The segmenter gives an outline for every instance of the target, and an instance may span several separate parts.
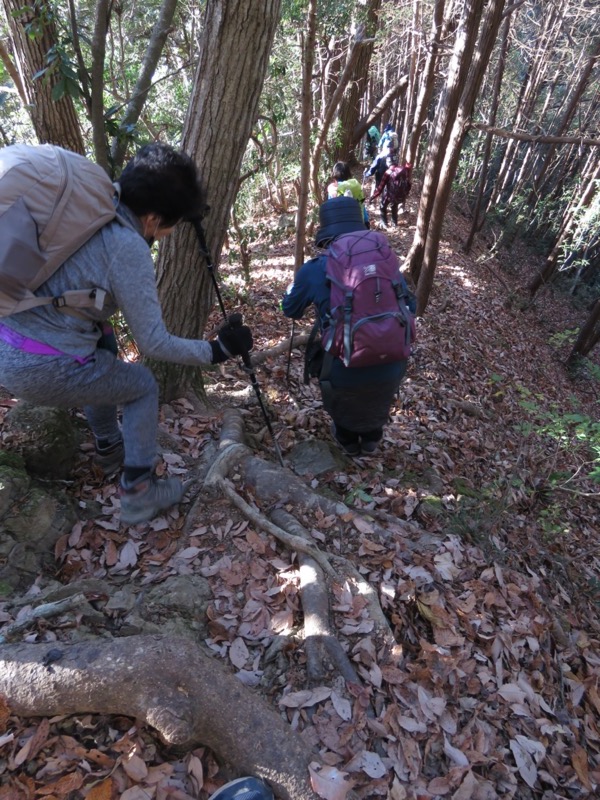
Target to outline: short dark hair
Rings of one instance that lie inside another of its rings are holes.
[[[335,180],[342,181],[349,180],[352,176],[350,168],[347,162],[339,161],[334,164],[332,175]]]
[[[196,165],[190,156],[163,143],[152,143],[141,148],[125,167],[119,179],[121,191],[121,201],[138,216],[154,213],[160,217],[164,226],[169,227],[184,219],[189,219],[201,215],[205,207],[202,189],[198,177]]]

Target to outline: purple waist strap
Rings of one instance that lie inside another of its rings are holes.
[[[67,354],[51,346],[33,339],[24,336],[4,325],[0,322],[0,339],[12,347],[21,351],[33,354],[40,355],[67,356],[80,364],[85,364],[94,359],[93,355],[83,357]]]

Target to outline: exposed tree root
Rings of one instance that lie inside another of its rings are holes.
[[[301,551],[298,555],[300,570],[300,592],[304,616],[305,650],[307,661],[307,673],[310,681],[320,681],[328,671],[324,667],[322,650],[325,649],[332,662],[346,681],[360,683],[359,677],[339,641],[334,634],[330,623],[329,596],[324,575],[318,563]],[[275,509],[270,516],[281,528],[285,528],[296,536],[308,539],[309,535],[294,517],[281,509]]]
[[[323,644],[330,658],[346,680],[357,681],[357,674],[330,628],[328,594],[316,565],[331,579],[340,579],[344,572],[367,601],[371,617],[388,659],[396,662],[401,658],[402,650],[397,643],[374,590],[351,562],[341,556],[328,556],[312,544],[308,535],[295,517],[285,511],[281,506],[308,511],[316,509],[337,517],[344,523],[353,522],[359,515],[362,524],[358,530],[364,529],[364,518],[342,503],[330,500],[315,493],[291,472],[286,471],[283,479],[281,468],[255,457],[243,446],[244,428],[241,415],[233,409],[225,413],[219,450],[221,454],[214,463],[205,481],[205,486],[218,488],[253,524],[274,536],[287,547],[298,552],[302,572],[311,576],[309,581],[303,585],[303,607],[310,640],[307,653],[308,667],[311,680],[324,673],[322,657],[318,652],[319,645]],[[277,508],[270,514],[273,522],[239,496],[231,482],[224,476],[233,465],[245,478],[246,487],[253,491],[261,503],[269,505],[277,503]],[[369,519],[369,533],[387,542],[392,534]]]
[[[290,339],[287,339],[280,342],[273,347],[264,349],[256,353],[252,353],[251,357],[253,364],[261,364],[269,358],[288,352],[290,347]],[[306,344],[308,342],[310,335],[309,333],[301,333],[294,335],[293,339],[292,350]]]
[[[0,694],[6,695],[13,713],[23,716],[51,716],[84,712],[128,715],[151,725],[165,743],[190,748],[202,743],[242,773],[259,775],[269,782],[277,795],[285,800],[313,800],[316,796],[310,787],[308,764],[316,759],[302,739],[260,696],[252,693],[214,659],[206,656],[196,644],[183,637],[135,636],[122,638],[60,645],[63,657],[50,668],[41,663],[49,649],[48,644],[23,644],[5,645],[0,654]]]

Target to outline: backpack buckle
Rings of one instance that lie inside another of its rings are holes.
[[[58,296],[52,298],[52,303],[53,307],[57,308],[57,309],[65,307],[67,304],[67,302],[64,296]]]

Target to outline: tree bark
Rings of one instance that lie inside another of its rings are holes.
[[[111,147],[111,156],[114,170],[118,173],[123,165],[127,149],[128,140],[124,134],[129,128],[137,124],[147,98],[147,94],[151,86],[151,82],[166,41],[170,31],[177,5],[177,0],[163,0],[158,19],[152,31],[137,80],[131,97],[118,127],[123,134],[114,138]]]
[[[312,153],[312,188],[313,194],[319,204],[322,202],[322,194],[319,182],[319,174],[321,166],[321,159],[328,133],[342,97],[351,75],[362,44],[361,38],[352,41],[346,64],[340,76],[339,81],[325,110],[320,129]]]
[[[469,62],[473,54],[481,11],[481,0],[471,0],[466,4],[456,36],[453,55],[449,66],[446,85],[438,103],[435,129],[427,150],[422,192],[418,212],[415,234],[407,259],[411,275],[416,284],[419,280],[430,223],[444,161],[444,157],[458,110],[463,84],[469,68]]]
[[[600,298],[595,303],[589,316],[579,333],[568,359],[569,362],[573,361],[577,356],[584,356],[588,355],[600,339]]]
[[[464,246],[465,252],[469,252],[476,232],[480,227],[480,210],[483,203],[485,187],[488,177],[488,171],[491,154],[493,135],[488,131],[486,135],[481,163],[477,194],[472,212],[472,223],[467,240]],[[511,17],[507,16],[504,21],[501,37],[500,52],[493,86],[489,122],[490,128],[495,125],[504,70],[508,51]]]
[[[205,224],[206,238],[214,264],[218,265],[237,186],[242,159],[258,112],[258,103],[266,71],[273,38],[280,14],[280,0],[259,0],[249,3],[244,0],[217,0],[207,4],[198,64],[183,134],[182,148],[193,157],[199,168],[210,208]],[[188,225],[181,225],[161,246],[157,267],[158,286],[167,327],[178,335],[189,338],[201,338],[212,306],[212,288],[209,273],[199,252],[195,235]],[[178,365],[165,364],[156,369],[162,385],[169,388],[171,396],[182,396],[190,386],[198,387],[199,370]]]
[[[306,31],[302,39],[302,71],[301,132],[300,178],[298,190],[298,206],[296,224],[295,257],[294,271],[297,272],[304,262],[307,213],[310,188],[310,122],[312,110],[311,94],[312,78],[314,66],[314,54],[316,38],[317,16],[317,0],[310,0],[307,15],[307,22]]]
[[[364,28],[364,34],[367,38],[360,50],[341,101],[339,111],[339,144],[335,149],[333,155],[334,160],[352,161],[355,157],[354,149],[356,144],[360,139],[356,139],[354,133],[360,114],[361,102],[367,88],[370,63],[375,43],[374,37],[378,26],[378,17],[381,6],[381,0],[368,0],[366,9],[361,12],[361,18],[358,23],[358,27]]]
[[[56,27],[52,17],[52,11],[49,3],[42,3],[34,5],[25,5],[19,0],[2,0],[8,24],[15,62],[26,97],[26,105],[37,137],[40,143],[52,143],[84,155],[84,145],[80,127],[72,97],[65,94],[58,100],[53,100],[52,93],[61,76],[50,70],[41,78],[33,80],[33,76],[47,66],[47,54],[56,43]],[[36,36],[29,36],[25,26],[32,26],[31,30],[37,30]]]
[[[109,21],[109,0],[97,0],[96,4],[95,21],[92,43],[91,98],[90,114],[92,126],[92,137],[94,145],[95,158],[98,164],[103,167],[109,175],[111,171],[108,162],[108,149],[104,121],[104,104],[103,100],[104,88],[104,69],[106,45],[106,37]]]
[[[422,314],[427,306],[434,278],[444,215],[447,207],[452,183],[457,167],[468,118],[472,113],[479,90],[501,23],[505,0],[492,0],[486,4],[476,0],[471,4],[467,3],[464,21],[464,42],[458,35],[455,55],[458,63],[455,73],[460,76],[463,71],[461,62],[468,61],[468,71],[464,80],[460,79],[461,94],[456,114],[445,121],[450,129],[443,152],[438,151],[438,158],[441,163],[440,176],[436,184],[435,192],[430,201],[430,214],[426,210],[427,226],[423,247],[423,260],[417,287],[417,313]],[[435,169],[434,161],[429,161],[429,167]],[[483,18],[480,26],[480,18],[484,10]],[[442,133],[440,140],[445,138]]]
[[[59,645],[64,656],[49,669],[41,663],[49,648],[47,644],[25,644],[3,645],[0,657],[0,694],[6,696],[13,713],[24,717],[84,713],[123,714],[143,721],[154,728],[165,743],[191,749],[200,744],[210,747],[221,758],[234,766],[243,774],[254,774],[268,781],[277,795],[285,800],[312,800],[316,798],[310,787],[308,765],[315,757],[304,742],[264,700],[247,689],[217,661],[205,655],[195,643],[185,637],[133,636],[121,638]]]

